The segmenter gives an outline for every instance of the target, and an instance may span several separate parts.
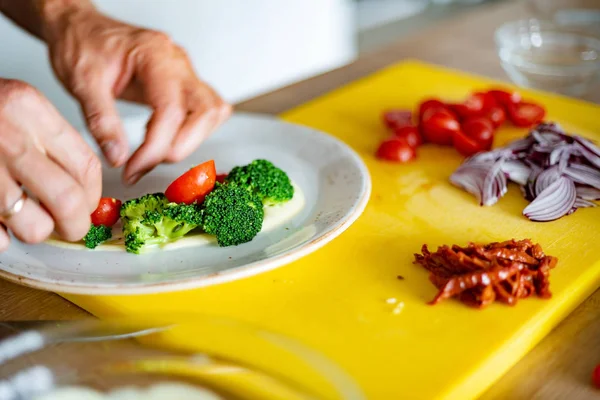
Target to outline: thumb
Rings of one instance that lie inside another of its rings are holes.
[[[77,94],[88,129],[102,150],[105,157],[113,166],[118,167],[123,165],[127,159],[129,154],[128,143],[124,129],[116,107],[115,99],[108,87],[96,85],[88,85],[85,92]]]

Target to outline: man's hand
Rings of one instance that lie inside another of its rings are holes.
[[[90,131],[98,142],[108,160],[115,166],[125,165],[123,179],[131,185],[161,162],[178,162],[193,152],[208,135],[230,115],[231,107],[221,99],[215,91],[196,76],[192,66],[184,51],[170,40],[165,34],[125,24],[101,15],[92,7],[75,7],[62,8],[59,15],[47,18],[43,35],[49,46],[52,65],[58,77],[69,91],[79,100]],[[115,97],[149,105],[154,110],[148,125],[145,140],[141,147],[130,157],[126,136],[115,106]]]
[[[0,252],[6,250],[9,244],[8,228],[21,240],[27,243],[38,243],[46,239],[55,228],[64,239],[72,241],[81,239],[89,230],[91,212],[97,207],[101,192],[101,163],[76,130],[69,125],[52,105],[34,88],[20,81],[0,79],[0,214],[9,214],[13,211],[14,215],[0,218]],[[43,206],[30,198],[24,198],[21,185],[27,188],[29,194],[35,196]]]

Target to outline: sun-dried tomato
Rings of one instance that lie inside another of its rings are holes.
[[[557,258],[545,255],[540,245],[532,243],[529,239],[518,241],[512,240],[484,245],[469,243],[467,247],[453,246],[440,246],[436,252],[432,253],[428,250],[427,245],[423,245],[421,254],[415,254],[415,263],[421,265],[430,272],[430,280],[440,291],[430,303],[435,304],[447,298],[457,297],[464,303],[473,307],[482,308],[497,300],[513,306],[518,299],[526,298],[534,294],[542,298],[552,297],[549,288],[550,270],[556,266]]]

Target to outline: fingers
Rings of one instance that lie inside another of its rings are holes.
[[[145,96],[154,112],[147,126],[145,141],[134,153],[127,163],[123,173],[124,181],[131,185],[135,183],[146,173],[165,160],[168,154],[171,144],[185,117],[186,111],[181,90],[181,81],[178,77],[166,75],[159,64],[142,73],[140,80],[144,88]]]
[[[54,228],[54,223],[51,217],[38,205],[32,199],[26,199],[22,209],[18,212],[3,222],[14,234],[20,240],[26,243],[39,243],[46,239],[52,232]],[[0,170],[0,186],[3,190],[0,199],[0,211],[9,210],[22,195],[22,190],[13,179],[6,168],[2,167]],[[4,246],[8,247],[9,242],[9,238],[3,226],[0,230],[0,252],[6,250]]]
[[[190,110],[190,114],[181,127],[177,135],[173,141],[167,157],[167,162],[178,162],[184,159],[197,149],[200,144],[221,124],[231,115],[231,106],[220,99],[212,89],[208,90],[200,88],[189,101],[188,109]]]
[[[126,161],[129,155],[128,141],[119,115],[116,106],[111,86],[103,83],[101,80],[94,82],[85,82],[85,87],[78,91],[74,92],[81,105],[83,114],[90,132],[100,147],[107,160],[115,167],[122,166]]]
[[[7,250],[10,244],[10,239],[8,234],[4,225],[0,223],[0,253],[1,253]]]
[[[102,193],[102,167],[99,159],[75,130],[66,123],[63,128],[43,136],[43,140],[45,148],[49,157],[59,165],[79,183],[83,188],[86,197],[89,213],[93,212],[97,206]]]
[[[58,232],[66,241],[77,241],[84,237],[88,230],[91,222],[90,217],[89,207],[83,187],[72,177],[58,165],[34,148],[30,147],[21,155],[7,165],[10,175],[20,182],[45,205],[52,215]],[[21,232],[18,222],[30,223],[28,219],[23,222],[23,218],[30,218],[34,220],[43,216],[44,211],[31,200],[27,200],[24,209],[8,221],[9,227],[16,232]],[[31,225],[27,225],[28,229],[33,229]],[[13,228],[12,223],[18,224]]]

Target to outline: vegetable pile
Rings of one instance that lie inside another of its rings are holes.
[[[453,184],[476,196],[481,205],[489,206],[495,204],[507,191],[507,180],[519,184],[524,197],[531,203],[523,210],[523,215],[533,221],[552,221],[574,212],[579,208],[594,207],[598,204],[593,202],[600,199],[600,149],[589,140],[577,135],[568,135],[557,123],[541,123],[524,138],[510,143],[504,147],[477,154],[469,158],[451,175],[450,179]]]
[[[407,162],[417,158],[417,148],[425,142],[445,146],[453,146],[462,155],[466,157],[491,148],[496,130],[507,120],[517,127],[530,127],[542,121],[546,113],[545,109],[539,105],[523,100],[519,93],[496,89],[473,93],[462,103],[446,103],[434,98],[425,100],[419,104],[414,116],[410,110],[389,110],[383,113],[383,122],[393,132],[393,136],[381,143],[376,153],[377,157],[384,160],[400,162]]]
[[[211,160],[192,168],[172,182],[164,193],[147,194],[138,198],[127,200],[123,204],[118,200],[110,198],[102,198],[99,205],[92,215],[92,225],[84,240],[86,247],[93,249],[113,236],[111,228],[121,218],[126,250],[131,253],[140,254],[154,246],[178,239],[193,231],[204,232],[215,236],[219,246],[234,246],[250,241],[261,231],[264,217],[264,206],[280,204],[291,200],[294,194],[294,188],[287,174],[267,160],[256,160],[247,165],[235,167],[228,175],[216,175],[215,162]]]
[[[441,246],[434,254],[428,250],[427,245],[423,245],[421,254],[415,254],[415,264],[420,264],[430,272],[430,281],[440,290],[430,304],[436,304],[445,299],[456,297],[465,304],[477,308],[483,308],[496,300],[514,306],[519,299],[535,295],[544,298],[550,298],[549,281],[550,270],[556,266],[557,258],[545,255],[540,245],[526,239],[518,241],[512,240],[484,245],[469,243],[468,247],[451,246]]]

